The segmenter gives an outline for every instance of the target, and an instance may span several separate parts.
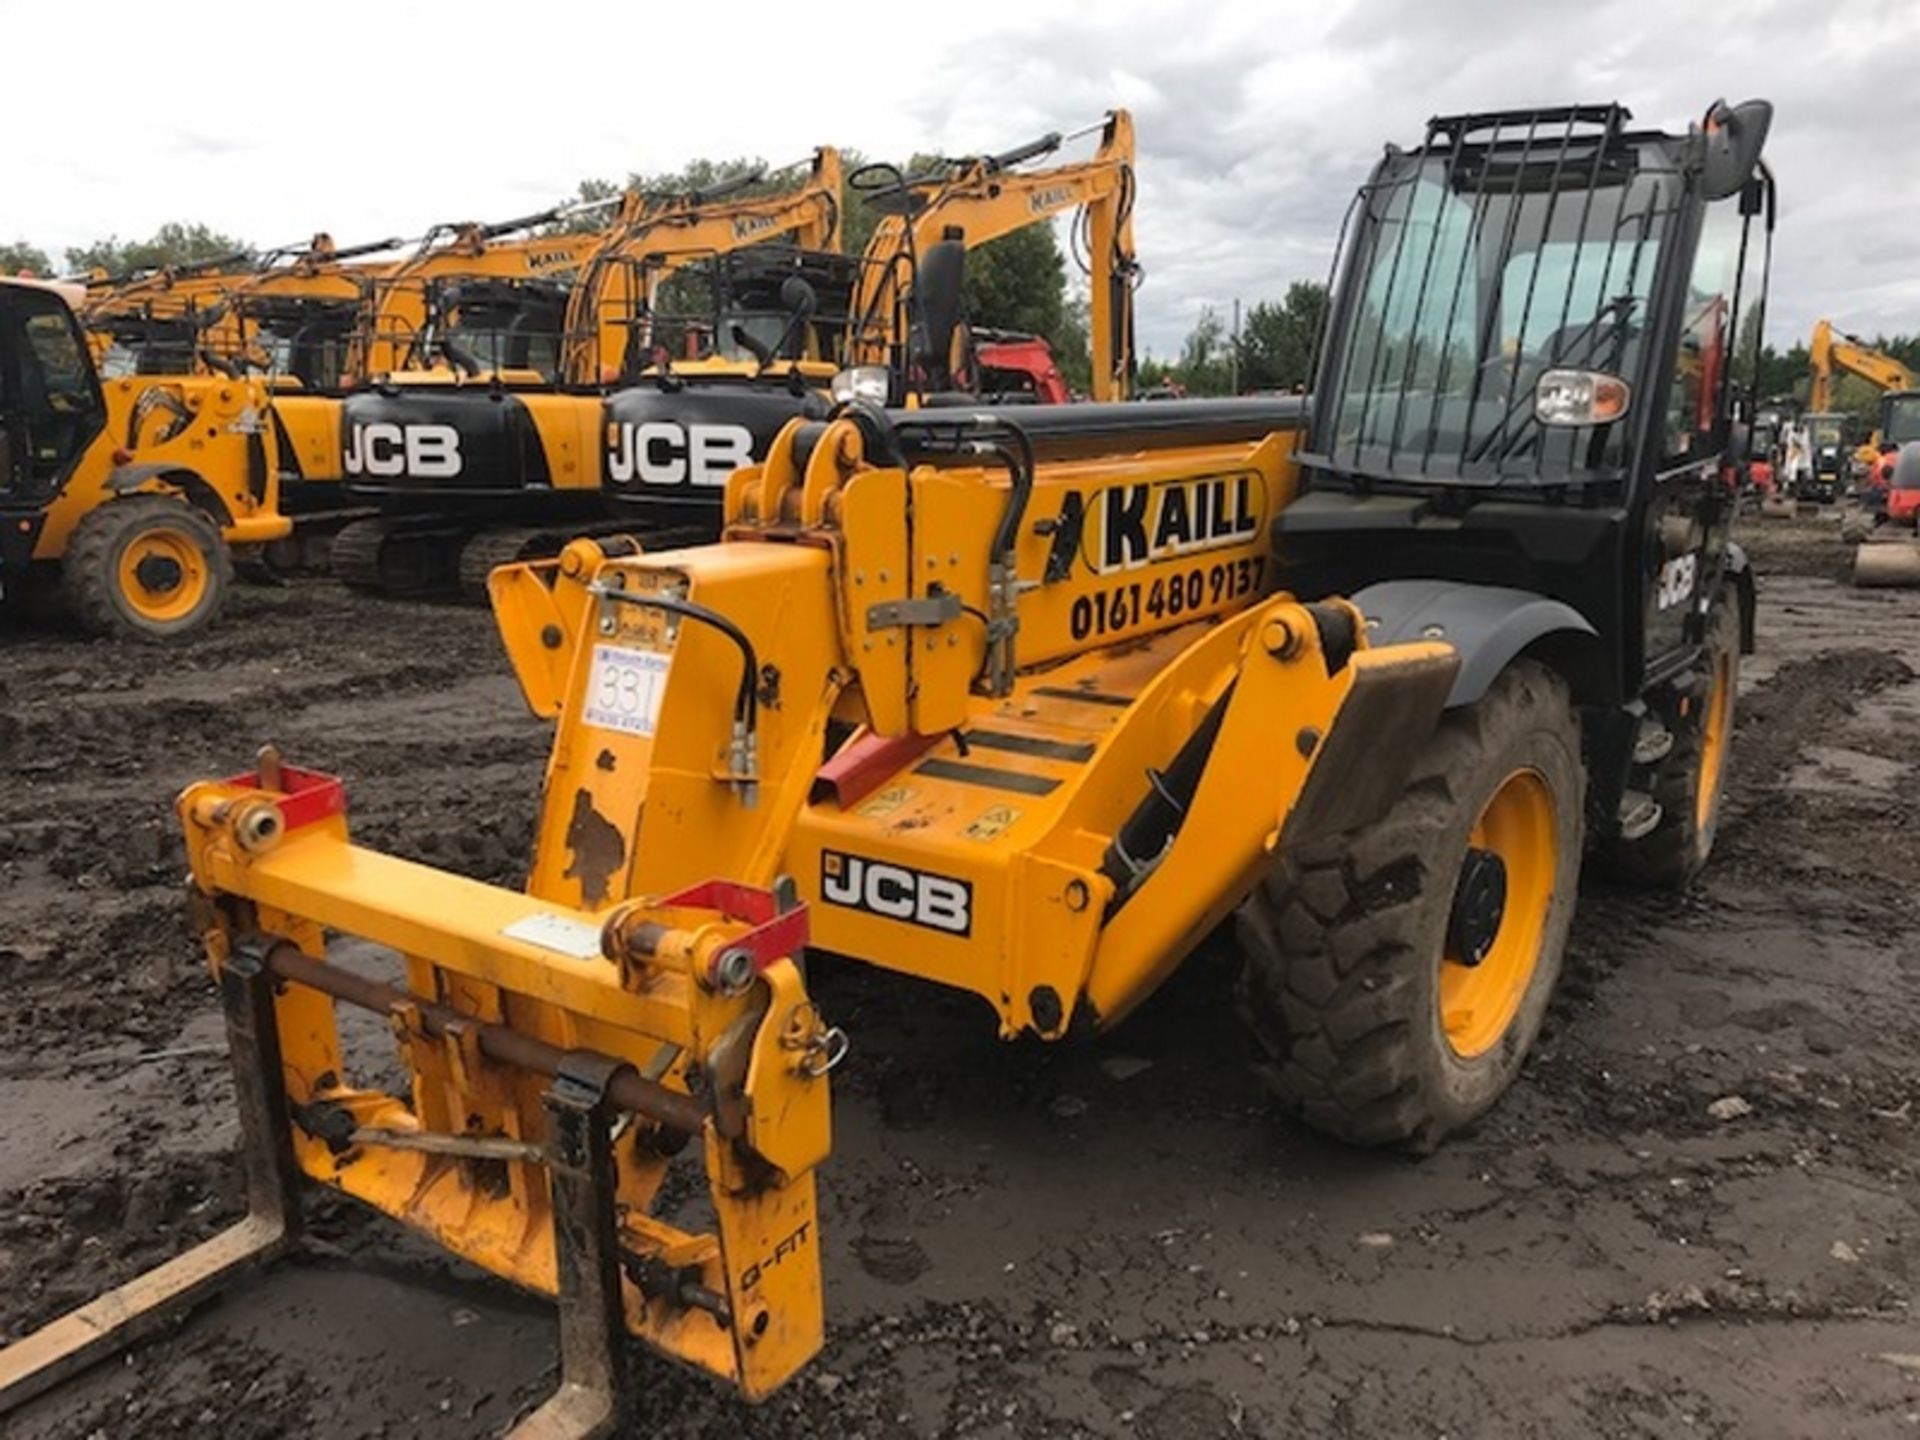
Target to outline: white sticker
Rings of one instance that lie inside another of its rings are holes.
[[[548,913],[538,913],[521,918],[501,930],[503,936],[581,960],[601,958],[601,929],[595,925]]]
[[[654,652],[600,644],[595,646],[586,697],[585,722],[594,726],[647,737],[654,736],[672,657]]]

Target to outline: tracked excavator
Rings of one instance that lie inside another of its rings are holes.
[[[1906,364],[1856,336],[1836,331],[1828,319],[1817,321],[1809,343],[1809,397],[1807,409],[1810,414],[1836,414],[1835,388],[1838,377],[1852,375],[1887,393],[1911,392],[1920,387],[1920,381]],[[1881,427],[1877,426],[1860,448],[1857,455],[1864,466],[1880,457]]]
[[[348,367],[357,378],[374,379],[400,372],[551,369],[560,329],[558,319],[574,277],[604,242],[614,221],[582,227],[572,223],[616,209],[622,219],[643,198],[631,193],[564,205],[504,221],[439,224],[430,228],[411,256],[380,279],[370,314],[354,335]]]
[[[962,258],[965,250],[1059,214],[1074,212],[1073,249],[1089,278],[1093,400],[1124,400],[1130,393],[1134,368],[1132,292],[1139,274],[1131,229],[1135,194],[1135,138],[1130,112],[1115,109],[1095,124],[1069,133],[1053,133],[1003,154],[948,162],[944,170],[906,178],[887,164],[864,166],[850,180],[883,215],[867,247],[850,358],[861,397],[905,404],[909,398],[977,388],[968,331],[956,335],[955,355],[921,356],[901,341],[915,325],[910,301],[925,261],[941,272]],[[1027,171],[1017,168],[1088,135],[1100,136],[1096,153],[1086,161]]]
[[[601,377],[596,447],[573,445],[584,416],[571,396],[508,391],[508,405],[484,405],[477,391],[357,397],[348,424],[381,427],[388,475],[361,479],[359,492],[379,495],[396,517],[355,532],[349,579],[387,593],[462,590],[477,598],[493,565],[557,549],[572,529],[637,530],[655,539],[709,536],[718,530],[720,482],[732,467],[763,455],[783,424],[798,413],[822,413],[833,395],[918,402],[978,398],[978,363],[964,327],[954,333],[952,354],[931,355],[916,339],[915,297],[928,289],[957,302],[967,249],[1057,215],[1078,212],[1076,235],[1091,274],[1095,395],[1124,397],[1132,372],[1134,136],[1130,116],[1118,110],[1084,131],[1046,136],[1004,154],[950,161],[926,174],[906,176],[890,164],[861,167],[847,182],[884,216],[857,263],[815,248],[803,237],[793,250],[731,244],[702,261],[704,310],[671,314],[658,306],[662,280],[700,254],[689,237],[647,236],[649,279],[638,284],[648,303],[623,331],[649,340],[613,349],[608,322],[568,322],[598,348],[574,354],[568,389],[587,390]],[[1093,133],[1100,139],[1092,159],[1037,169],[1021,168]],[[415,466],[403,445],[426,436],[428,425],[452,449]],[[581,305],[604,315],[606,303],[590,286]],[[1009,350],[1008,364],[1031,363],[1031,356]]]
[[[1854,457],[1854,468],[1862,478],[1854,488],[1854,504],[1841,515],[1841,539],[1857,546],[1852,579],[1857,586],[1882,587],[1920,585],[1920,536],[1915,533],[1920,515],[1920,450],[1907,457],[1906,447],[1920,441],[1920,379],[1906,364],[1854,336],[1839,333],[1824,319],[1816,324],[1810,345],[1810,411],[1832,411],[1836,375],[1851,374],[1883,390],[1877,423]],[[1824,480],[1816,463],[1816,487]],[[1837,424],[1840,416],[1819,417]]]
[[[279,447],[283,508],[294,516],[308,516],[340,505],[340,491],[329,483],[340,475],[339,402],[356,381],[349,356],[382,282],[400,263],[388,257],[404,243],[397,237],[339,249],[321,238],[305,253],[232,285],[215,306],[203,339],[204,364],[219,373],[260,375],[274,396],[270,414]]]
[[[1117,1025],[1229,917],[1244,964],[1236,996],[1286,1106],[1346,1141],[1428,1148],[1488,1110],[1519,1075],[1559,978],[1584,850],[1642,884],[1682,885],[1707,859],[1722,806],[1740,653],[1753,636],[1752,578],[1729,534],[1739,453],[1727,347],[1758,326],[1706,324],[1703,295],[1745,317],[1763,300],[1774,189],[1760,156],[1771,109],[1752,101],[1663,132],[1610,105],[1437,117],[1414,145],[1388,148],[1351,210],[1311,398],[1171,404],[881,409],[860,401],[786,424],[764,458],[727,479],[723,541],[665,551],[591,538],[491,578],[500,631],[529,705],[556,726],[527,888],[484,885],[354,843],[351,784],[265,750],[250,769],[180,796],[196,918],[226,1007],[252,1211],[236,1229],[0,1352],[1,1414],[297,1245],[302,1188],[338,1189],[510,1282],[559,1302],[561,1386],[515,1435],[616,1434],[658,1356],[691,1365],[752,1402],[790,1381],[823,1342],[817,1176],[832,1147],[827,1086],[850,1043],[808,996],[806,968],[834,956],[979,995],[1002,1033],[1065,1041]],[[354,1074],[336,1036],[338,1008],[372,1009],[389,1023],[412,1084],[395,1096]],[[921,306],[922,354],[945,354],[960,317]]]
[[[350,584],[388,594],[433,593],[466,586],[481,593],[492,564],[525,552],[552,553],[576,531],[608,520],[602,481],[603,404],[609,388],[663,362],[669,372],[658,384],[685,388],[689,368],[706,377],[719,367],[755,373],[762,363],[732,337],[770,323],[776,342],[798,354],[787,366],[817,371],[821,385],[835,370],[834,356],[819,357],[818,295],[847,289],[838,243],[842,175],[837,151],[822,149],[807,160],[798,186],[774,194],[746,193],[760,175],[737,177],[705,192],[674,196],[634,196],[578,263],[578,279],[538,337],[503,333],[475,347],[497,363],[480,363],[474,355],[426,374],[391,374],[348,403],[344,417],[348,486],[385,512],[349,527],[334,542],[334,571]],[[689,328],[657,312],[661,291],[700,266],[714,304],[702,353],[684,354]],[[778,293],[791,281],[814,297],[809,314],[793,326]],[[789,235],[797,242],[768,264],[749,265],[737,258]],[[530,368],[515,346],[542,344],[548,363]],[[701,430],[692,449],[693,462],[707,466],[710,434]],[[744,461],[729,445],[716,441],[719,458]],[[668,330],[680,360],[667,356]]]
[[[260,371],[290,371],[297,320],[264,306],[251,314],[234,300],[242,294],[285,302],[313,302],[312,321],[328,330],[335,344],[363,296],[368,282],[386,268],[375,258],[402,245],[398,237],[342,248],[322,231],[303,244],[156,270],[117,280],[91,281],[79,313],[104,373],[174,374],[233,373],[237,365]],[[304,369],[313,369],[318,359],[301,356]]]
[[[352,251],[259,276],[230,291],[231,355],[240,365],[267,375],[275,389],[274,422],[281,444],[285,507],[299,518],[342,509],[348,502],[343,489],[342,410],[346,397],[380,366],[411,365],[430,370],[437,363],[431,347],[415,343],[425,328],[425,299],[457,275],[498,285],[504,309],[509,296],[524,295],[519,308],[539,312],[548,287],[561,284],[593,237],[527,235],[527,231],[568,220],[618,200],[554,208],[506,222],[433,226],[405,258],[375,265],[348,262]],[[403,243],[394,239],[366,249],[393,250]]]

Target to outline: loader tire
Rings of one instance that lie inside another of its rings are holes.
[[[148,494],[111,499],[85,515],[74,529],[62,565],[62,586],[67,606],[83,628],[95,634],[149,640],[175,640],[210,626],[222,608],[234,574],[231,554],[213,520],[184,499]]]
[[[1599,859],[1614,878],[1646,888],[1681,889],[1701,871],[1710,855],[1720,816],[1737,699],[1740,652],[1740,604],[1731,589],[1721,591],[1708,617],[1702,663],[1707,672],[1707,688],[1685,723],[1676,730],[1673,747],[1662,764],[1651,795],[1661,808],[1661,818],[1651,831],[1635,840],[1612,839],[1597,847]]]
[[[1408,784],[1386,817],[1361,830],[1287,854],[1238,911],[1243,958],[1238,1002],[1265,1061],[1263,1071],[1284,1104],[1310,1125],[1346,1142],[1426,1151],[1488,1110],[1515,1079],[1542,1021],[1558,978],[1576,897],[1583,838],[1585,780],[1578,721],[1563,680],[1543,665],[1520,659],[1503,672],[1479,703],[1448,713],[1416,759]]]

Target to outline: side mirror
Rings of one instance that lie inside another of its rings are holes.
[[[914,303],[917,313],[913,329],[913,359],[929,377],[935,390],[950,388],[947,377],[954,336],[961,317],[966,248],[961,240],[945,239],[932,244],[920,258],[914,287]]]
[[[763,372],[779,358],[799,359],[804,351],[804,329],[816,311],[818,302],[816,293],[810,283],[802,277],[795,275],[786,278],[781,285],[780,300],[790,314],[776,343],[771,348],[758,344],[741,326],[735,325],[733,331],[736,341],[753,350]]]
[[[1771,123],[1773,108],[1769,101],[1751,100],[1731,107],[1720,101],[1709,108],[1704,124],[1702,174],[1703,194],[1708,201],[1717,201],[1739,193],[1758,163]]]
[[[776,354],[796,359],[804,352],[805,327],[813,320],[818,308],[818,298],[814,287],[803,277],[795,275],[786,278],[781,285],[780,294],[781,303],[788,309],[789,316],[780,344],[776,349]]]

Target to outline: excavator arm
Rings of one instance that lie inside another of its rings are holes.
[[[606,356],[622,354],[627,322],[644,296],[637,287],[656,283],[662,271],[696,257],[719,255],[786,237],[803,250],[836,250],[840,239],[842,168],[838,150],[822,146],[812,155],[804,181],[797,188],[777,194],[729,197],[724,189],[625,207],[615,228],[603,235],[569,298],[562,374],[573,384],[593,384],[610,377]],[[642,278],[637,268],[642,261],[659,261],[652,275]]]
[[[905,300],[912,283],[913,258],[943,239],[958,239],[970,249],[1068,211],[1081,211],[1091,295],[1090,333],[1094,400],[1126,399],[1133,367],[1132,290],[1136,267],[1132,222],[1135,179],[1135,138],[1130,113],[1115,109],[1100,123],[1101,141],[1096,154],[1086,161],[1036,170],[1017,170],[1010,167],[1054,150],[1069,137],[1051,136],[1001,156],[969,159],[922,205],[883,217],[865,251],[861,289],[854,314],[863,320],[854,353],[858,363],[881,363],[890,349],[905,343]]]
[[[1854,375],[1885,391],[1915,389],[1917,384],[1915,373],[1896,358],[1876,349],[1857,337],[1836,331],[1828,320],[1821,319],[1814,328],[1809,346],[1811,379],[1808,409],[1811,414],[1833,410],[1833,388],[1837,373]]]
[[[609,234],[606,227],[577,231],[525,233],[587,212],[619,206],[622,214],[639,201],[631,194],[559,208],[502,222],[466,222],[432,227],[414,255],[379,278],[363,311],[352,348],[350,370],[363,378],[426,364],[419,352],[429,321],[429,293],[433,282],[454,278],[524,280],[560,278],[574,274],[591,259]]]
[[[100,353],[119,336],[146,326],[176,326],[180,337],[176,369],[183,373],[240,368],[259,361],[254,349],[258,328],[247,323],[247,305],[268,299],[311,300],[358,306],[372,281],[392,268],[389,263],[365,258],[398,248],[403,242],[397,236],[342,249],[323,231],[304,246],[273,251],[240,269],[225,263],[160,270],[92,295],[80,316]]]

